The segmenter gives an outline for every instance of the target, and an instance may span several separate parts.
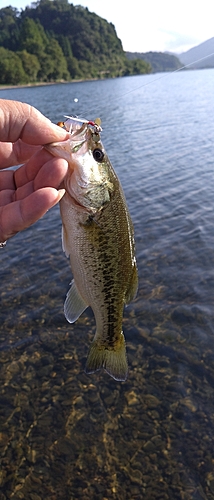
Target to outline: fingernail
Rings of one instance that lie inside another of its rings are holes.
[[[58,192],[58,201],[60,201],[64,195],[65,193],[65,189],[59,189]]]

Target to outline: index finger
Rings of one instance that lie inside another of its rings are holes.
[[[16,142],[20,137],[26,144],[37,145],[41,145],[56,141],[64,140],[69,137],[68,132],[54,124],[35,108],[28,104],[15,101],[0,99],[0,141],[5,142]]]

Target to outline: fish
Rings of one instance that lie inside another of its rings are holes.
[[[117,381],[126,381],[128,373],[128,366],[125,341],[122,329],[124,306],[135,298],[138,286],[138,277],[135,253],[134,230],[122,187],[103,146],[100,135],[102,130],[100,118],[94,121],[83,120],[73,117],[67,117],[66,122],[59,122],[70,134],[70,138],[62,142],[48,144],[44,147],[56,157],[62,157],[68,161],[68,171],[64,181],[65,194],[60,202],[60,210],[62,222],[62,246],[66,256],[70,258],[70,262],[73,279],[65,300],[64,309],[65,316],[68,322],[74,323],[86,309],[90,306],[94,314],[96,323],[96,332],[90,347],[86,363],[85,372],[89,374],[104,368],[108,374]]]

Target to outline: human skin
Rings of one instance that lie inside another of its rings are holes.
[[[41,146],[53,142],[66,140],[69,136],[65,130],[55,125],[32,106],[16,101],[0,99],[0,242],[4,242],[20,231],[27,228],[40,218],[64,196],[63,181],[67,171],[68,163],[63,159],[54,157]],[[22,164],[16,171],[8,168],[15,166]]]

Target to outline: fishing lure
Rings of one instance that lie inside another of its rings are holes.
[[[98,118],[94,121],[87,120],[85,119],[81,119],[77,117],[72,117],[65,115],[65,118],[67,118],[67,120],[63,122],[61,121],[57,123],[58,126],[63,127],[70,133],[78,128],[77,125],[80,124],[79,129],[84,124],[94,127],[96,132],[99,133],[102,131],[101,124],[101,120],[102,119]]]

